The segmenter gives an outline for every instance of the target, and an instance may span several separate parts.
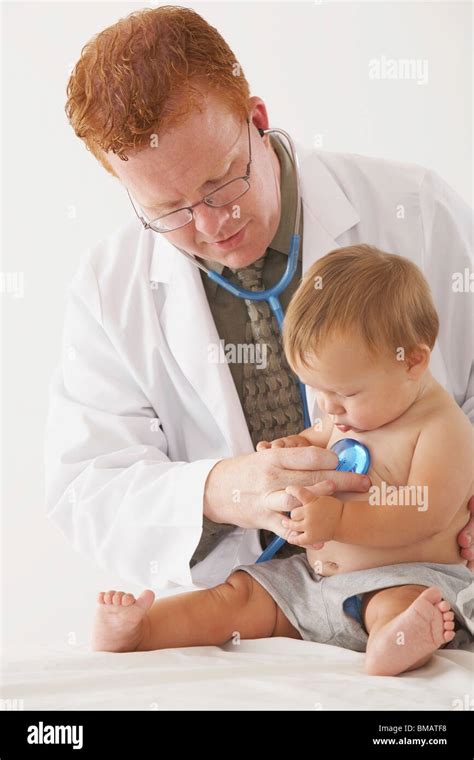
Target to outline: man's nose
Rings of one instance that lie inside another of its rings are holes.
[[[226,207],[216,208],[210,207],[205,204],[202,204],[194,209],[194,223],[196,231],[200,232],[208,238],[208,242],[219,240],[228,236],[224,231],[230,215],[230,211]]]

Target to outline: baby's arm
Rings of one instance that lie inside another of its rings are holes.
[[[373,487],[369,490],[370,496],[368,501],[342,501],[330,496],[311,501],[309,491],[295,487],[288,487],[287,491],[302,501],[303,505],[292,510],[288,528],[295,530],[300,534],[294,539],[289,539],[290,543],[305,546],[315,542],[332,540],[364,546],[395,547],[416,543],[446,530],[463,504],[467,502],[472,490],[473,433],[467,417],[455,415],[451,418],[441,415],[425,425],[417,441],[406,488],[412,487],[411,493],[417,494],[416,488],[421,486],[428,499],[427,504],[420,506],[415,499],[410,500],[409,505],[393,504],[388,498],[386,503],[380,503],[381,491],[376,492]],[[405,490],[403,494],[406,498],[411,491]]]

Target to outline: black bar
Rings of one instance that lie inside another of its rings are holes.
[[[97,751],[131,753],[134,760],[143,753],[181,753],[185,744],[195,753],[202,749],[202,741],[211,752],[234,753],[240,748],[243,752],[273,754],[276,760],[284,744],[287,751],[301,752],[302,744],[316,755],[333,750],[340,756],[342,751],[367,753],[372,757],[398,756],[402,753],[409,758],[434,758],[449,757],[455,760],[472,760],[472,712],[470,706],[456,711],[304,711],[220,711],[217,716],[214,711],[34,711],[8,710],[0,712],[0,760],[18,760],[26,755],[65,758],[97,755]],[[296,720],[293,712],[299,712]]]

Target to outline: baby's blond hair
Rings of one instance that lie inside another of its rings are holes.
[[[298,365],[309,367],[307,358],[317,354],[323,343],[336,333],[355,334],[362,338],[371,354],[394,353],[403,348],[405,357],[419,344],[425,344],[432,350],[438,333],[439,321],[428,284],[419,268],[405,257],[382,251],[370,245],[361,244],[340,248],[332,251],[314,263],[307,272],[289,304],[284,321],[283,336],[285,354],[293,371]]]

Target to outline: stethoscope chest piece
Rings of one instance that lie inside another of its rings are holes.
[[[359,474],[366,474],[370,466],[370,455],[369,451],[365,445],[354,439],[350,438],[346,438],[336,442],[331,448],[338,456],[339,462],[335,470],[353,472]]]

